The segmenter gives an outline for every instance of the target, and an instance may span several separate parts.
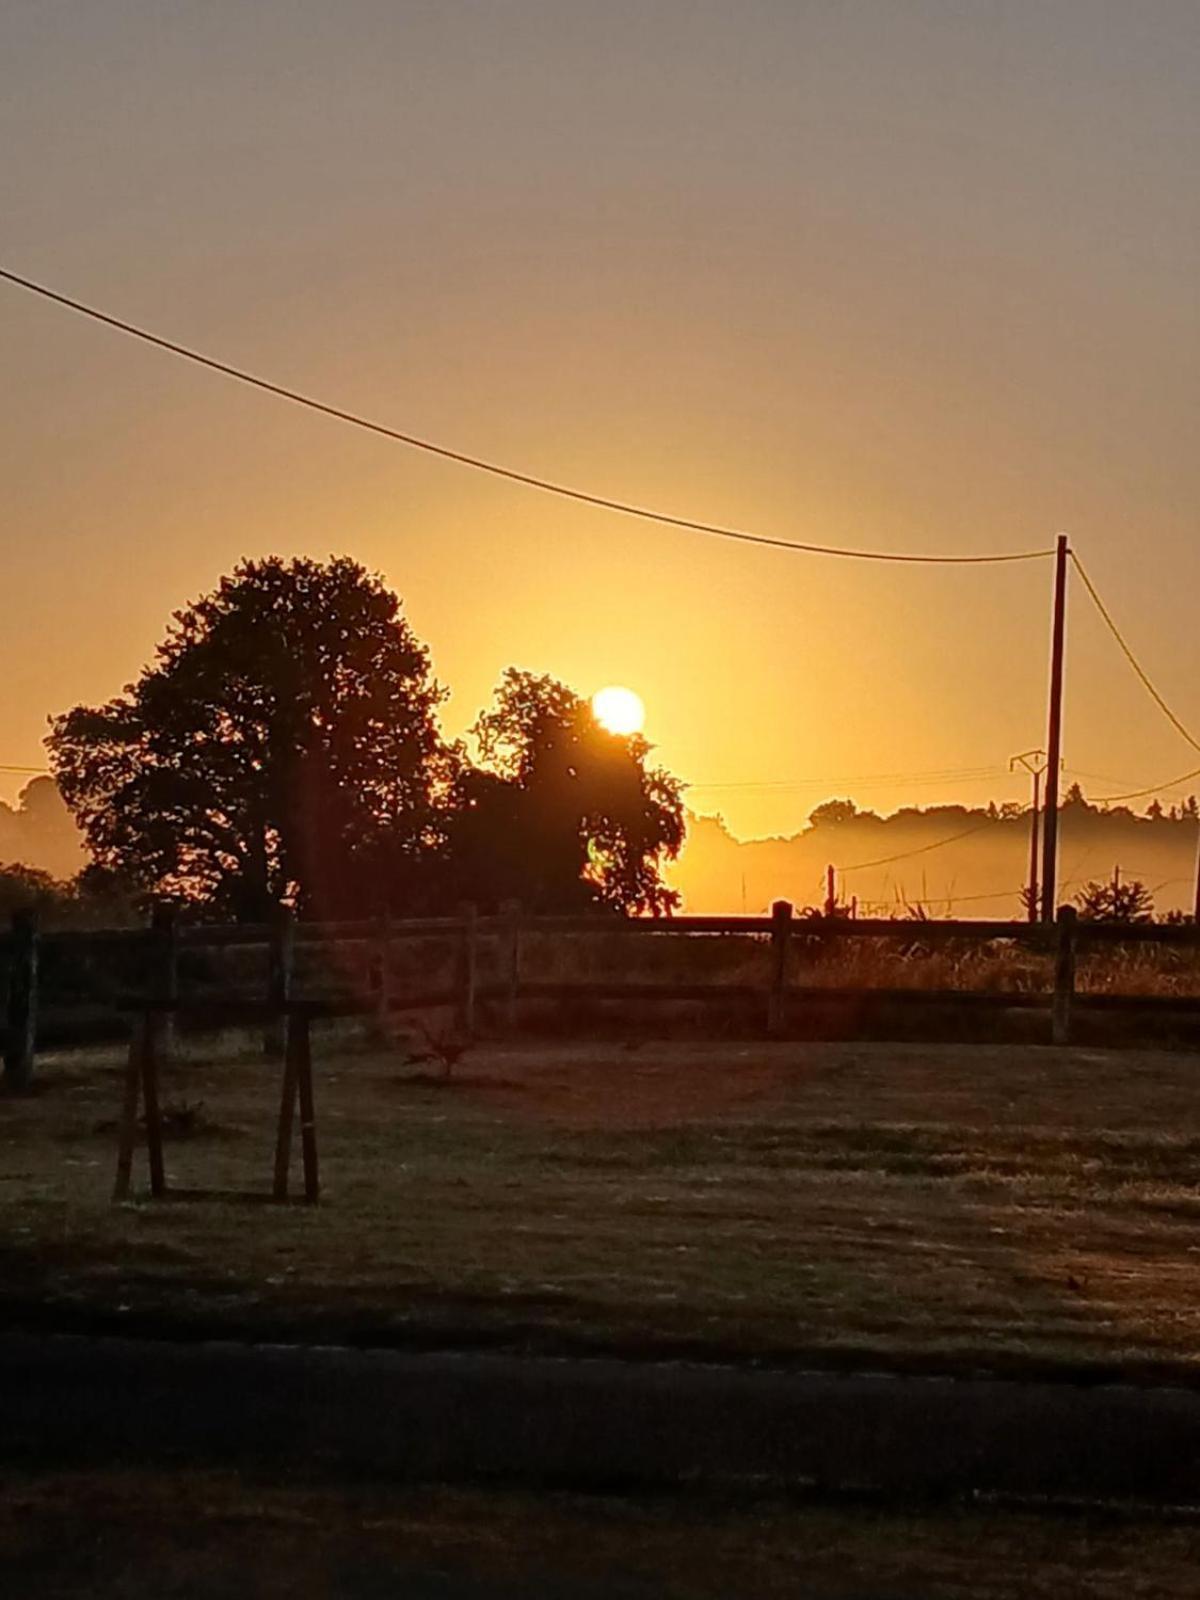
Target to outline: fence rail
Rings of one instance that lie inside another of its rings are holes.
[[[161,1018],[160,1027],[206,1018],[216,1027],[236,1018],[263,1023],[266,1054],[282,1053],[285,1015],[303,1010],[314,1016],[380,1014],[452,1007],[458,1028],[467,1036],[475,1030],[479,1003],[499,1002],[503,1025],[513,1027],[520,1000],[711,1001],[759,1007],[768,1035],[784,1032],[790,1007],[802,1002],[868,1001],[907,1007],[941,1004],[970,1009],[1049,1009],[1053,1041],[1067,1043],[1078,1009],[1169,1015],[1200,1013],[1200,997],[1076,993],[1076,959],[1080,948],[1126,944],[1200,948],[1200,927],[1194,924],[1109,924],[1079,921],[1072,908],[1061,908],[1056,924],[967,920],[797,918],[790,903],[780,900],[769,917],[719,916],[625,919],[613,916],[531,916],[512,903],[498,915],[479,915],[469,906],[455,916],[327,922],[295,921],[285,912],[272,924],[226,925],[186,922],[161,909],[149,928],[38,931],[29,913],[18,913],[0,940],[0,961],[7,970],[4,1054],[6,1085],[20,1090],[32,1080],[40,975],[47,955],[124,952],[139,972],[135,993],[122,997],[118,1009]],[[916,948],[1008,942],[1053,958],[1054,984],[1042,992],[992,992],[957,989],[824,986],[789,981],[789,951],[806,953],[840,941],[892,940]],[[759,940],[765,945],[762,978],[754,983],[626,980],[547,982],[521,969],[531,939],[683,940],[734,936]],[[180,957],[182,952],[261,949],[266,958],[266,980],[261,998],[212,997],[201,1002],[180,1001]],[[366,946],[371,961],[373,996],[303,999],[292,995],[297,950]],[[409,940],[448,941],[455,965],[450,983],[422,982],[397,995],[389,978],[389,954]],[[501,972],[499,978],[481,976],[480,945],[494,940]]]

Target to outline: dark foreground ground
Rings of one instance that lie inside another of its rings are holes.
[[[179,1060],[163,1088],[174,1118],[167,1165],[173,1183],[218,1192],[177,1203],[110,1205],[120,1061],[114,1052],[46,1061],[36,1096],[0,1102],[0,1319],[12,1331],[0,1356],[0,1591],[51,1596],[402,1595],[421,1600],[772,1595],[864,1600],[951,1596],[1196,1596],[1200,1542],[1188,1508],[1200,1503],[1200,1297],[1196,1296],[1200,1139],[1194,1056],[1164,1052],[956,1046],[660,1044],[632,1038],[619,1045],[479,1047],[447,1086],[397,1051],[318,1050],[318,1117],[325,1189],[316,1210],[249,1203],[268,1183],[277,1073],[257,1056]],[[203,1339],[353,1342],[373,1349],[282,1352]],[[61,1329],[168,1334],[172,1342],[56,1338]]]
[[[649,1499],[282,1482],[225,1472],[18,1472],[0,1471],[0,1581],[6,1592],[54,1600],[226,1600],[326,1600],[736,1600],[775,1596],[809,1600],[1058,1600],[1082,1595],[1104,1600],[1191,1600],[1200,1581],[1200,1530],[1189,1523],[1078,1515],[1068,1517],[995,1509],[922,1512],[796,1504],[769,1498],[720,1505],[702,1497]]]
[[[996,1495],[1059,1503],[1100,1502],[1200,1508],[1200,1390],[1168,1387],[740,1369],[727,1366],[463,1353],[428,1353],[0,1335],[0,1402],[6,1459],[34,1463],[248,1466],[274,1473],[319,1462],[337,1473],[405,1481],[674,1492],[683,1489],[738,1493],[763,1485],[923,1502]]]

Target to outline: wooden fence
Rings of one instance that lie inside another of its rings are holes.
[[[902,1007],[943,1002],[971,1008],[1034,1008],[1049,1013],[1048,1037],[1058,1044],[1070,1042],[1074,1016],[1082,1009],[1200,1017],[1200,995],[1079,994],[1076,985],[1076,954],[1081,948],[1128,943],[1200,948],[1200,929],[1193,925],[1080,923],[1073,909],[1063,907],[1054,926],[1016,922],[797,918],[790,903],[780,900],[769,917],[685,916],[655,920],[592,916],[525,916],[513,905],[497,916],[480,916],[470,906],[454,917],[312,923],[282,915],[271,925],[218,925],[182,922],[169,908],[158,912],[148,929],[39,931],[29,913],[18,913],[0,940],[0,962],[7,970],[4,1060],[6,1086],[20,1091],[32,1081],[39,999],[39,975],[48,952],[118,947],[134,959],[141,981],[118,1004],[134,1016],[153,1010],[168,1031],[174,1026],[262,1025],[267,1054],[283,1057],[286,1016],[301,1009],[325,1016],[380,1015],[448,1008],[462,1037],[475,1033],[481,1002],[494,1006],[503,1027],[515,1027],[521,1001],[734,1002],[757,1008],[767,1036],[780,1036],[795,1005],[870,997]],[[789,983],[789,951],[800,942],[808,950],[831,941],[902,940],[931,949],[946,942],[981,944],[1007,940],[1053,957],[1053,985],[1042,992],[984,992],[961,989],[826,987]],[[640,940],[689,940],[727,936],[756,936],[766,947],[759,980],[745,983],[660,981],[540,981],[523,970],[523,947],[532,935],[567,940],[597,938],[628,940],[635,953]],[[180,960],[186,951],[256,948],[266,956],[265,988],[257,1000],[211,997],[190,1004],[180,1000]],[[372,970],[369,990],[330,1000],[298,1002],[292,992],[297,952],[316,946],[365,949]],[[452,983],[393,992],[390,953],[414,938],[448,940],[457,951]],[[480,981],[480,949],[490,939],[497,976]]]

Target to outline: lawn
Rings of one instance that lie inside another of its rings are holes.
[[[531,1594],[562,1600],[724,1600],[732,1596],[807,1596],[814,1600],[942,1600],[1055,1600],[1083,1593],[1101,1600],[1189,1600],[1195,1592],[1200,1536],[1194,1524],[1034,1515],[1000,1509],[912,1513],[765,1501],[731,1506],[694,1498],[639,1501],[607,1497],[266,1483],[227,1473],[147,1473],[6,1475],[0,1500],[0,1569],[46,1600],[160,1600],[160,1596],[339,1597],[356,1600],[399,1594],[415,1600],[514,1600]]]
[[[479,1045],[445,1084],[397,1050],[368,1051],[318,1040],[314,1055],[323,1194],[319,1208],[254,1204],[236,1194],[269,1188],[278,1070],[255,1057],[219,1060],[195,1045],[164,1074],[168,1108],[188,1108],[166,1150],[172,1183],[228,1191],[228,1198],[110,1204],[122,1062],[116,1051],[46,1058],[35,1096],[0,1098],[0,1304],[10,1317],[372,1340],[498,1343],[521,1348],[752,1357],[783,1361],[994,1369],[1089,1368],[1153,1374],[1200,1372],[1200,1123],[1193,1057],[1182,1053],[974,1045],[661,1042]]]

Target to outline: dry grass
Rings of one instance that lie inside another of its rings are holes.
[[[730,1508],[693,1501],[646,1502],[553,1495],[267,1485],[228,1474],[189,1472],[166,1476],[118,1472],[9,1477],[0,1500],[0,1572],[19,1579],[21,1592],[58,1600],[105,1595],[112,1600],[159,1600],[162,1595],[370,1599],[387,1594],[477,1600],[533,1594],[616,1600],[704,1600],[708,1597],[808,1595],[815,1600],[952,1600],[1056,1600],[1083,1593],[1101,1600],[1186,1600],[1195,1593],[1200,1536],[1193,1525],[1065,1520],[1002,1511],[919,1514],[763,1504]]]
[[[827,933],[806,937],[803,922],[795,924],[789,949],[788,982],[799,987],[955,988],[1008,993],[1048,992],[1053,986],[1052,937],[1044,952],[1009,940],[927,938],[919,921],[897,921],[895,936],[831,938]],[[732,934],[651,938],[608,932],[589,937],[530,934],[523,941],[523,972],[538,981],[658,981],[767,984],[769,941],[765,935]],[[1200,996],[1200,949],[1174,945],[1131,944],[1082,950],[1076,979],[1081,992]],[[482,941],[485,982],[492,976],[491,940]]]
[[[403,1065],[401,1054],[315,1050],[324,1201],[316,1210],[249,1205],[233,1199],[110,1205],[121,1066],[115,1053],[48,1060],[36,1097],[0,1100],[0,1238],[7,1305],[75,1312],[384,1339],[482,1339],[543,1348],[679,1349],[792,1359],[913,1360],[934,1365],[1030,1363],[1189,1366],[1200,1356],[1200,1125],[1192,1057],[1165,1053],[904,1045],[644,1043],[633,1048],[601,1045],[479,1047],[446,1087]],[[269,1186],[277,1069],[250,1060],[178,1063],[163,1086],[169,1100],[204,1107],[198,1127],[166,1147],[171,1182],[232,1192]]]

